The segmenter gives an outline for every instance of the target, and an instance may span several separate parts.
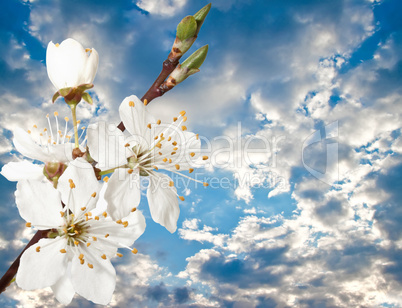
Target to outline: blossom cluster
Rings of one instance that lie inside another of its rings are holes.
[[[208,157],[200,155],[201,142],[197,134],[188,131],[186,125],[187,117],[184,111],[179,112],[172,122],[167,124],[155,119],[148,111],[146,104],[133,94],[125,98],[119,108],[122,126],[101,122],[90,123],[84,136],[78,136],[79,121],[76,116],[76,106],[82,100],[92,104],[92,99],[86,91],[92,88],[98,65],[98,54],[95,49],[85,49],[76,40],[68,39],[59,44],[49,43],[46,57],[48,76],[58,92],[52,97],[54,102],[60,95],[71,108],[73,127],[69,127],[71,120],[66,117],[64,126],[59,122],[58,114],[54,113],[56,128],[51,122],[51,116],[47,115],[49,127],[41,130],[35,125],[29,130],[18,129],[14,131],[13,142],[17,151],[27,158],[16,162],[11,162],[2,167],[1,174],[11,181],[17,181],[16,204],[26,226],[46,233],[40,240],[27,248],[22,255],[15,281],[20,288],[30,290],[51,287],[56,298],[63,304],[69,304],[76,293],[97,304],[107,305],[111,300],[115,287],[116,273],[110,259],[123,256],[119,249],[126,249],[136,255],[137,249],[132,245],[144,233],[146,225],[144,216],[138,209],[141,197],[141,178],[148,178],[147,198],[152,219],[172,233],[176,231],[180,211],[179,200],[184,201],[184,197],[179,195],[172,179],[163,170],[189,178],[194,169],[201,166]]]

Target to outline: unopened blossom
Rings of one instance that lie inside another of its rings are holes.
[[[98,52],[94,49],[86,49],[78,42],[73,39],[69,38],[58,44],[54,44],[53,42],[49,42],[46,54],[46,63],[48,75],[52,83],[58,90],[71,87],[76,87],[85,84],[91,84],[95,77],[97,70],[99,59]]]
[[[35,164],[25,160],[18,162],[9,162],[3,167],[0,173],[10,181],[41,179],[46,175],[50,179],[60,176],[65,169],[69,162],[73,160],[72,153],[74,148],[74,144],[70,142],[72,133],[68,126],[69,120],[67,117],[64,118],[65,124],[61,125],[58,118],[58,113],[55,111],[54,116],[56,124],[54,131],[51,124],[49,115],[47,115],[48,127],[41,129],[35,124],[29,130],[25,130],[18,128],[13,131],[14,136],[13,141],[16,150],[24,156],[40,162],[44,164]],[[82,151],[83,149],[84,140],[81,145]]]
[[[16,277],[16,282],[21,289],[30,290],[51,287],[57,299],[65,305],[69,304],[76,293],[97,304],[105,305],[109,303],[115,288],[116,274],[110,259],[123,254],[117,252],[117,248],[127,248],[137,254],[136,248],[129,248],[137,238],[145,231],[145,219],[139,211],[134,211],[120,221],[114,222],[106,212],[101,209],[105,201],[100,197],[101,185],[96,179],[92,166],[80,157],[73,162],[60,178],[56,190],[49,181],[19,181],[17,185],[16,202],[20,214],[27,222],[28,227],[33,226],[40,230],[51,229],[49,238],[45,238],[28,248],[22,255],[19,268]]]
[[[166,228],[171,233],[175,232],[180,211],[178,199],[184,201],[184,197],[179,195],[172,179],[167,175],[158,171],[163,169],[190,179],[193,179],[186,174],[192,173],[194,166],[200,166],[200,162],[208,157],[199,157],[201,144],[198,135],[187,131],[185,124],[187,118],[184,111],[174,118],[172,123],[168,125],[162,124],[160,120],[156,120],[149,114],[144,105],[136,96],[133,95],[124,99],[119,108],[120,117],[128,133],[127,136],[113,125],[106,126],[100,124],[89,126],[87,131],[88,141],[88,146],[90,154],[98,163],[97,167],[103,170],[115,170],[109,180],[105,195],[111,215],[117,219],[126,215],[130,212],[131,208],[137,206],[140,201],[140,176],[148,177],[149,183],[147,194],[148,203],[153,220]]]

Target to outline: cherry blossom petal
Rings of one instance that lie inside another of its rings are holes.
[[[99,256],[89,256],[86,250],[85,264],[81,264],[79,258],[73,258],[71,271],[72,283],[76,293],[97,304],[105,305],[109,303],[112,297],[115,288],[116,280],[116,273],[114,267],[108,259],[104,260]],[[93,267],[93,268],[88,267],[88,261]]]
[[[22,180],[17,183],[17,189],[15,193],[17,207],[22,218],[31,223],[39,229],[42,230],[61,225],[64,222],[59,212],[62,210],[62,206],[59,192],[57,191],[49,181],[40,182],[35,180]]]
[[[110,178],[107,184],[107,188],[104,197],[108,204],[108,212],[113,219],[117,220],[122,218],[128,216],[132,209],[137,207],[140,201],[141,196],[140,185],[140,178],[138,169],[134,169],[131,174],[128,173],[130,169],[124,168],[118,168],[113,174]]]
[[[65,273],[67,266],[68,259],[66,253],[61,253],[60,250],[66,248],[66,240],[59,238],[57,239],[42,239],[37,243],[28,248],[23,254],[21,258],[19,268],[16,277],[16,281],[18,286],[26,290],[31,290],[38,289],[54,285]],[[37,247],[40,247],[40,251],[37,253]]]
[[[20,162],[11,162],[4,165],[0,173],[10,181],[29,180],[41,180],[45,178],[43,174],[43,165],[34,164],[24,160]]]
[[[88,84],[92,83],[95,77],[97,71],[99,60],[99,56],[97,52],[93,47],[90,51],[90,54],[88,58],[82,75],[82,80],[81,78],[80,84]]]
[[[87,139],[88,137],[87,145],[91,156],[98,164],[96,166],[102,170],[106,170],[118,167],[127,164],[127,149],[124,135],[120,129],[118,129],[116,125],[115,125],[102,122],[90,125],[87,130]]]
[[[66,305],[70,304],[75,294],[75,291],[72,284],[70,276],[71,266],[71,262],[69,262],[65,273],[55,284],[51,286],[53,292],[57,300],[64,305]]]
[[[151,215],[154,221],[160,224],[166,228],[169,232],[174,233],[177,228],[177,221],[179,216],[180,210],[177,197],[176,189],[174,186],[170,186],[173,180],[168,176],[164,174],[160,173],[154,173],[150,178],[149,186],[147,192],[147,196],[150,209]]]
[[[98,197],[98,193],[101,189],[101,185],[96,178],[92,165],[87,162],[82,158],[78,158],[71,162],[66,170],[60,178],[58,182],[58,189],[61,193],[61,197],[64,204],[74,213],[79,213],[81,208],[85,207],[89,210],[95,207]],[[71,188],[71,179],[74,184],[75,188]]]
[[[29,158],[45,162],[51,161],[51,156],[49,152],[47,147],[43,148],[35,142],[27,132],[20,128],[18,128],[13,132],[14,136],[13,141],[14,145],[18,151],[23,155]]]
[[[134,136],[141,137],[141,145],[145,147],[149,148],[151,140],[151,130],[148,126],[148,124],[151,124],[151,129],[156,120],[150,115],[146,109],[146,107],[140,99],[136,95],[132,95],[125,98],[119,107],[119,111],[120,117],[125,127],[130,134]],[[132,101],[134,106],[130,106]]]

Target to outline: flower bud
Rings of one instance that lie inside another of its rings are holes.
[[[60,44],[49,43],[47,48],[46,57],[47,70],[49,78],[57,90],[52,99],[53,103],[58,97],[62,96],[68,104],[78,104],[82,98],[86,101],[91,104],[92,100],[88,94],[83,92],[93,87],[92,83],[96,75],[99,59],[98,54],[95,49],[84,49],[81,44],[70,38],[64,41]]]
[[[166,88],[172,88],[183,81],[191,75],[196,73],[200,71],[199,69],[203,63],[207,55],[208,49],[208,45],[205,45],[196,51],[181,64],[178,65],[168,78],[166,82]]]
[[[43,171],[43,173],[49,181],[51,181],[56,187],[59,177],[63,174],[67,167],[68,166],[63,163],[59,162],[49,162],[45,164]]]

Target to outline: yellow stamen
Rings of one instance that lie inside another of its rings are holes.
[[[177,117],[174,117],[173,120],[173,122],[176,122],[177,121]]]
[[[97,241],[97,237],[94,236],[92,237],[93,241]]]
[[[86,210],[86,207],[81,207],[81,210],[84,211]]]
[[[40,252],[40,246],[37,246],[36,248],[36,252]]]
[[[128,225],[128,221],[124,221],[126,222],[123,222],[123,226],[126,228]]]
[[[175,167],[178,171],[180,169],[180,165],[178,164],[176,164]]]
[[[173,150],[176,151],[178,150],[178,147],[174,147]]]
[[[119,257],[123,257],[124,256],[120,253],[115,254]]]
[[[157,124],[160,125],[161,124],[161,120],[157,120]]]
[[[79,242],[78,241],[74,241],[74,243],[77,247],[79,244]]]
[[[105,260],[106,260],[106,255],[104,254],[100,257]]]
[[[170,181],[169,184],[170,187],[174,186],[174,182],[172,181]]]
[[[96,193],[95,191],[91,196],[94,198],[95,198],[97,194]]]
[[[198,141],[199,137],[199,134],[196,134],[196,138]]]
[[[109,180],[109,177],[107,176],[106,175],[103,179],[103,180],[106,184]]]
[[[37,128],[37,125],[33,125],[33,128]]]
[[[150,123],[146,126],[150,129],[151,129],[151,125]]]
[[[27,134],[31,134],[31,131],[30,130],[26,131],[29,133]]]
[[[130,145],[131,144],[127,143],[126,142],[125,147],[129,147]]]
[[[171,136],[169,136],[167,141],[171,141]]]
[[[120,219],[115,222],[118,224],[122,224],[122,223],[121,219]]]
[[[30,228],[31,227],[31,223],[29,222],[27,222],[26,225],[26,227]]]
[[[65,213],[62,211],[60,211],[61,218],[62,216],[63,218]]]
[[[86,245],[88,247],[92,244],[88,242]]]
[[[91,269],[93,269],[93,265],[89,263],[88,262],[88,267]]]
[[[109,237],[109,234],[107,234],[106,233],[105,238]]]
[[[164,157],[163,162],[167,162],[167,158],[165,158]]]
[[[185,111],[181,111],[180,114],[181,116],[185,116],[186,112]]]
[[[56,43],[55,46],[58,47],[60,46],[59,43]]]
[[[172,154],[170,155],[173,155],[177,153],[174,151],[170,153]]]
[[[153,167],[157,172],[158,168],[157,166],[153,166]]]
[[[134,107],[135,105],[133,101],[129,101],[129,105],[130,107]]]
[[[66,253],[66,250],[65,249],[61,249],[60,252],[62,253]]]
[[[192,168],[191,168],[189,169],[189,173],[191,173],[195,170]]]
[[[182,196],[179,196],[179,198],[182,202],[183,201],[186,199]]]
[[[171,143],[173,144],[171,145],[176,146],[177,144],[177,142],[175,141]]]
[[[54,114],[54,116],[58,116],[59,115],[57,111],[55,111]]]
[[[172,159],[169,158],[169,163],[172,163]]]
[[[132,208],[131,212],[135,212],[136,210],[135,206],[134,208]]]
[[[129,169],[127,172],[129,173],[127,174],[132,174],[133,173],[133,169]]]
[[[190,154],[191,157],[194,157],[195,155],[194,151],[193,153],[192,151]]]
[[[146,106],[148,104],[148,100],[146,99],[144,99],[144,105]]]
[[[137,254],[138,252],[139,251],[135,248],[133,248],[132,253]]]
[[[78,258],[81,260],[85,257],[84,256],[83,254],[80,254]]]
[[[209,184],[204,182],[203,184],[206,188],[207,186],[208,188]]]
[[[103,212],[102,215],[106,218],[107,217],[107,213],[105,212]]]
[[[100,219],[98,218],[100,217],[96,216],[93,218],[98,221]]]
[[[163,145],[159,142],[154,146],[157,147],[160,149],[162,146]]]
[[[182,128],[183,131],[186,131],[187,129],[187,127],[183,125]]]
[[[202,158],[203,160],[207,160],[208,158],[208,156],[203,156]]]
[[[66,117],[64,118],[67,123],[69,120],[69,119],[70,118]]]
[[[187,117],[185,116],[184,115],[182,121],[185,122],[187,121]]]
[[[83,258],[82,260],[80,260],[81,265],[83,265],[85,262]]]

